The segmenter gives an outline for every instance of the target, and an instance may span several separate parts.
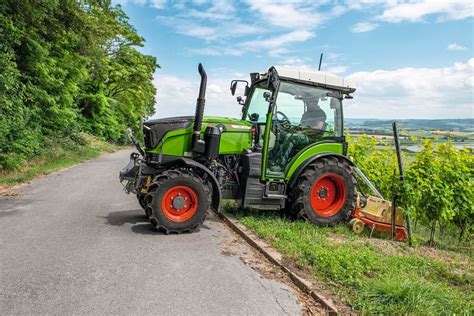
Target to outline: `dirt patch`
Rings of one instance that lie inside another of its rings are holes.
[[[239,257],[241,261],[265,278],[278,281],[287,285],[292,289],[295,295],[302,306],[303,310],[303,315],[324,315],[325,312],[321,305],[294,285],[287,275],[279,268],[270,263],[265,257],[245,242],[242,238],[228,228],[229,233],[224,235],[221,241],[221,253],[226,256],[232,256]]]
[[[17,190],[31,183],[29,182],[25,183],[19,184],[9,187],[5,186],[0,186],[0,196],[11,197],[15,197],[20,196],[20,194]]]

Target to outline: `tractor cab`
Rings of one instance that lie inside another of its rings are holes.
[[[344,153],[343,119],[342,100],[355,90],[348,80],[325,72],[305,72],[284,68],[271,67],[267,73],[261,74],[251,74],[252,82],[251,87],[244,90],[248,92],[248,96],[243,106],[243,114],[242,119],[253,124],[256,132],[255,141],[256,147],[263,151],[265,160],[261,162],[265,166],[263,175],[268,178],[285,178],[289,173],[292,164],[296,157],[308,147],[324,144],[341,144],[340,154]],[[231,91],[235,93],[235,85],[240,82],[234,80],[231,85]]]

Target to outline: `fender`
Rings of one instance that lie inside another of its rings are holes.
[[[182,166],[188,166],[199,169],[206,173],[211,181],[212,185],[212,199],[211,206],[215,211],[220,212],[220,203],[222,195],[220,186],[218,181],[214,174],[204,165],[191,159],[185,158],[178,158],[178,159],[170,161],[163,165]]]
[[[350,159],[345,156],[339,154],[333,153],[323,153],[318,155],[317,155],[307,159],[301,164],[298,167],[292,175],[288,183],[288,187],[293,187],[298,177],[305,168],[310,164],[318,159],[326,157],[336,157],[349,163],[352,167],[356,167],[356,166]]]

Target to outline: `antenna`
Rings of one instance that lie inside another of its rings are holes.
[[[319,72],[321,69],[322,59],[323,57],[323,53],[321,53],[320,58],[318,70]]]

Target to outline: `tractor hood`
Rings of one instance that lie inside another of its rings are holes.
[[[192,116],[182,116],[180,117],[174,117],[151,120],[144,122],[143,132],[144,134],[145,147],[148,149],[152,149],[157,146],[167,133],[171,132],[175,132],[179,134],[191,134],[193,129],[194,117]],[[251,133],[251,123],[235,118],[222,117],[208,116],[204,116],[202,122],[201,133],[202,135],[208,126],[218,126],[221,132],[240,133]]]
[[[144,132],[147,128],[160,129],[173,130],[178,128],[180,129],[189,127],[193,124],[194,120],[194,116],[182,116],[180,117],[176,117],[157,119],[151,120],[144,122]],[[204,129],[208,126],[223,126],[226,131],[239,131],[248,130],[250,131],[251,127],[251,123],[242,120],[237,118],[222,117],[212,116],[203,116]]]

